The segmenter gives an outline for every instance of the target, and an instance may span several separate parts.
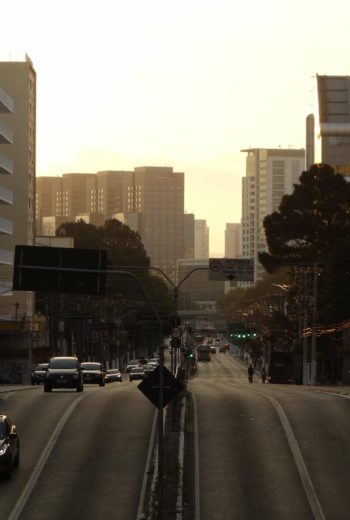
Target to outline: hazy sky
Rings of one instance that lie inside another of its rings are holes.
[[[0,60],[14,59],[18,51],[26,52],[33,62],[37,75],[37,175],[59,175],[69,172],[92,172],[108,169],[132,169],[136,166],[165,165],[185,173],[185,210],[208,222],[210,229],[210,253],[213,257],[224,253],[224,231],[226,222],[239,222],[241,214],[241,180],[245,173],[245,155],[239,150],[250,147],[305,147],[305,118],[313,109],[313,81],[316,74],[350,75],[350,0],[255,0],[240,2],[232,0],[101,0],[12,0],[1,3]]]

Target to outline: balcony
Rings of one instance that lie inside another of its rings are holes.
[[[5,205],[12,205],[13,203],[13,195],[12,191],[3,186],[0,185],[0,205],[4,204]]]
[[[1,234],[6,235],[12,235],[13,231],[13,224],[10,220],[0,217],[0,236]]]
[[[13,161],[7,157],[1,154],[0,155],[0,174],[5,174],[9,175],[13,174]]]
[[[11,97],[1,88],[0,89],[0,113],[13,113],[14,105],[14,103]]]
[[[13,131],[6,125],[1,121],[0,122],[0,144],[13,144]]]

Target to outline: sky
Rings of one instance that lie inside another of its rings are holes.
[[[0,60],[15,60],[19,53],[28,53],[37,74],[37,176],[109,170],[132,170],[137,166],[171,166],[176,171],[185,173],[185,211],[207,221],[210,231],[210,256],[224,256],[224,226],[229,222],[239,222],[241,217],[241,186],[245,171],[245,154],[240,150],[250,148],[305,148],[305,117],[313,111],[315,74],[350,75],[349,0],[248,0],[241,2],[234,0],[85,0],[13,0],[5,2],[0,1],[1,22],[0,41]]]

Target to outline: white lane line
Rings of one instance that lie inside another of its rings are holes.
[[[74,409],[80,401],[89,394],[83,394],[72,402],[61,418],[43,451],[28,481],[7,520],[17,520],[20,516],[35,486],[55,444],[64,426]]]
[[[143,480],[140,497],[137,515],[137,520],[141,520],[145,518],[144,513],[145,502],[145,498],[147,486],[149,480],[151,460],[154,447],[156,427],[157,421],[157,409],[154,414],[149,446],[148,451],[145,468]]]
[[[264,393],[263,395],[269,399],[276,411],[279,417],[286,435],[292,454],[294,459],[310,506],[315,520],[327,520],[320,504],[309,474],[301,452],[299,446],[292,429],[285,412],[279,402],[273,397]]]
[[[198,411],[196,398],[194,394],[192,394],[193,399],[194,413],[194,441],[195,447],[194,445],[195,467],[194,476],[195,482],[194,484],[195,488],[194,492],[195,496],[195,505],[194,520],[200,520],[200,504],[199,471],[199,446],[198,423]]]

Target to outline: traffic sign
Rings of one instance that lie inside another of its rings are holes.
[[[225,281],[229,280],[236,281],[254,281],[254,260],[249,258],[209,258],[209,280],[220,281]]]
[[[159,409],[159,372],[160,368],[158,365],[146,378],[138,385],[138,389]],[[174,399],[177,395],[183,388],[182,384],[175,378],[167,368],[163,366],[163,406],[165,407],[170,401]]]

